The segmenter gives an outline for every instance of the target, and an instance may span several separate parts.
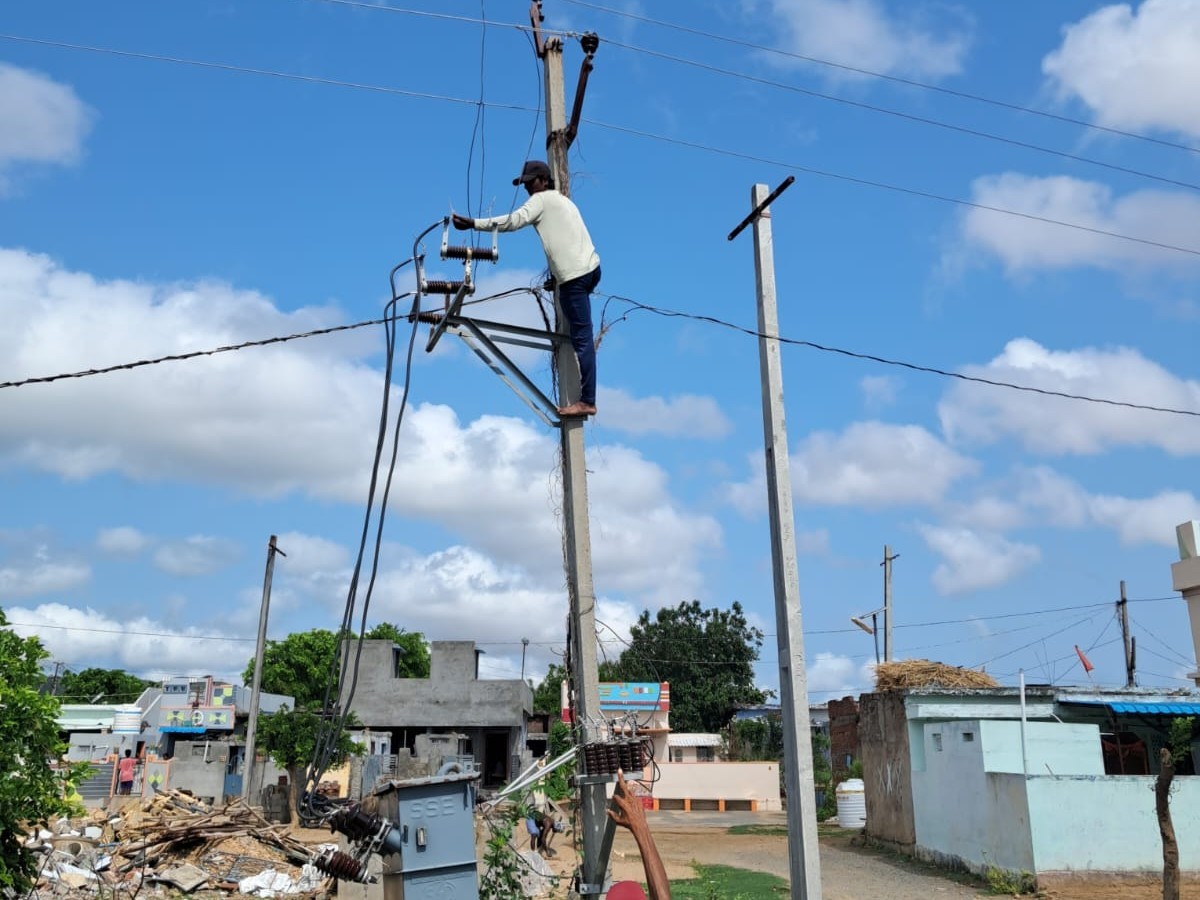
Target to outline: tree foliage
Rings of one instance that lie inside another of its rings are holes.
[[[321,725],[321,716],[316,712],[301,709],[291,710],[285,706],[275,713],[259,716],[257,737],[258,745],[278,766],[287,770],[292,791],[292,822],[296,823],[305,784],[306,769],[315,757],[317,735]],[[352,741],[344,729],[339,735],[330,763],[334,767],[339,766],[351,756],[361,752],[361,746]]]
[[[281,641],[268,641],[264,653],[261,690],[293,697],[297,709],[321,709],[325,701],[327,686],[336,673],[338,662],[336,658],[341,642],[337,633],[324,629],[314,629],[309,631],[292,633]],[[366,639],[392,640],[406,651],[399,657],[396,677],[428,677],[430,662],[429,650],[422,633],[405,631],[390,623],[380,623],[364,635]],[[254,661],[251,657],[243,674],[244,683],[250,684],[253,678]],[[335,688],[329,688],[331,702],[336,700]]]
[[[561,686],[566,676],[565,666],[555,663],[551,663],[545,676],[539,685],[534,689],[533,698],[533,709],[534,713],[557,715],[561,712]]]
[[[51,762],[59,759],[66,748],[59,738],[55,720],[60,706],[58,698],[38,692],[45,682],[40,663],[49,655],[36,638],[22,638],[8,628],[0,627],[0,895],[23,895],[30,889],[37,870],[37,858],[22,845],[26,826],[72,811],[66,795],[88,772],[86,763],[56,768]],[[0,609],[0,626],[7,626],[7,619]]]
[[[653,618],[645,610],[631,629],[631,641],[612,668],[617,677],[608,680],[669,682],[672,686],[670,721],[672,730],[678,732],[720,732],[736,707],[763,703],[768,694],[754,686],[753,666],[762,644],[762,632],[748,623],[740,604],[735,601],[729,610],[716,608],[704,609],[697,600],[658,610]]]
[[[327,685],[332,674],[338,643],[335,633],[325,629],[313,629],[309,631],[292,633],[281,641],[267,641],[264,649],[261,687],[262,691],[294,697],[295,709],[321,709],[325,700]],[[243,674],[244,683],[252,684],[255,658],[251,657]]]
[[[97,702],[133,704],[146,688],[157,686],[155,682],[151,682],[119,669],[107,669],[91,667],[77,672],[65,671],[54,691],[64,703],[88,703],[99,696]]]
[[[404,650],[398,659],[394,677],[405,678],[428,678],[430,674],[431,659],[429,647],[422,633],[405,631],[390,623],[381,623],[366,633],[365,638],[371,640],[390,640]]]

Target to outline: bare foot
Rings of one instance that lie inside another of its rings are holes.
[[[567,406],[558,408],[557,411],[560,417],[584,417],[597,414],[597,409],[594,405],[581,402],[576,402]]]

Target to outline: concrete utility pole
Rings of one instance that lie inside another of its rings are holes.
[[[563,489],[564,556],[569,596],[571,673],[574,690],[573,704],[582,743],[598,740],[600,719],[594,585],[592,571],[584,435],[584,417],[566,417],[559,422]],[[580,895],[600,895],[604,892],[608,862],[604,834],[608,823],[606,785],[610,777],[584,776],[579,786],[582,822],[582,859],[578,885]],[[548,160],[558,192],[569,197],[569,187],[562,41],[555,37],[546,41],[543,56],[545,87]],[[561,338],[556,349],[555,364],[561,401],[564,405],[579,397],[579,373],[566,319],[562,312],[555,289],[557,328]]]
[[[1135,675],[1136,663],[1135,659],[1136,647],[1135,639],[1130,634],[1125,580],[1120,580],[1120,600],[1116,603],[1120,619],[1124,649],[1126,672],[1126,688],[1131,688],[1135,686]]]
[[[276,546],[277,536],[272,534],[269,539],[260,614],[247,731],[241,798],[249,802],[252,777],[255,763],[257,721],[260,704],[260,692],[274,563],[275,554],[287,555]]]
[[[898,558],[899,554],[891,555],[890,546],[885,545],[882,565],[884,572],[884,662],[892,662],[892,634],[893,626],[891,580],[892,568],[892,561]]]
[[[791,183],[791,177],[770,196],[765,185],[757,183],[752,189],[750,216],[730,234],[730,240],[753,218],[764,435],[776,613],[781,705],[784,724],[784,769],[788,806],[788,838],[791,897],[801,900],[821,900],[821,887],[811,737],[800,604],[786,424],[785,418],[769,203]]]

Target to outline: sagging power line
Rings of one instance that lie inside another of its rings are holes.
[[[719,155],[847,183],[1019,218],[1193,256],[1200,256],[1200,249],[1137,236],[950,196],[930,191],[860,177],[668,136],[617,124],[583,118],[588,125],[633,136]],[[182,65],[214,70],[278,78],[288,80],[471,106],[479,106],[479,100],[344,80],[185,58],[0,33],[0,40]],[[534,113],[534,108],[521,104],[488,101],[482,105],[491,108]]]

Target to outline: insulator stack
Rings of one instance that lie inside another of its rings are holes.
[[[616,743],[619,759],[619,764],[621,769],[625,771],[632,771],[641,766],[635,766],[633,761],[634,753],[634,745],[632,741],[623,740]]]
[[[341,851],[333,851],[315,859],[312,864],[321,872],[339,879],[363,883],[367,883],[370,878],[364,866],[353,857]]]
[[[605,742],[594,742],[582,746],[584,774],[591,775],[614,774],[620,769],[626,772],[636,772],[644,769],[648,761],[648,753],[644,739],[634,738]]]
[[[498,261],[498,251],[494,248],[489,248],[465,246],[447,246],[442,249],[441,255],[442,259],[467,260],[479,260],[493,262]]]
[[[415,321],[422,323],[436,325],[442,320],[444,313],[439,311],[423,311],[415,315],[410,314],[406,317],[409,322]]]
[[[451,295],[457,294],[463,287],[465,283],[464,281],[431,280],[424,282],[421,286],[422,292],[426,294]]]

